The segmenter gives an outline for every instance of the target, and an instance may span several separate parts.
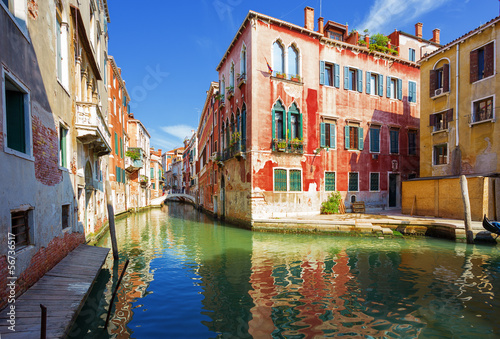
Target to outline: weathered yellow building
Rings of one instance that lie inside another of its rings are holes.
[[[421,179],[403,183],[403,213],[409,213],[413,210],[413,214],[463,218],[463,205],[453,199],[447,199],[450,195],[435,188],[439,179],[455,179],[448,182],[454,187],[449,187],[448,192],[460,192],[458,175],[464,174],[469,177],[488,177],[488,188],[482,189],[482,197],[476,197],[483,202],[478,210],[473,212],[474,219],[479,220],[484,213],[493,218],[500,218],[500,179],[492,179],[500,176],[500,124],[496,115],[496,94],[500,94],[500,77],[496,75],[500,65],[498,43],[500,36],[500,16],[475,29],[426,56],[420,61],[421,69],[420,174]],[[419,198],[424,191],[429,193]]]

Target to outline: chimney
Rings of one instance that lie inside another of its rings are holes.
[[[364,38],[366,45],[367,49],[368,48],[370,44],[370,37],[367,35],[366,34]]]
[[[419,22],[415,24],[415,36],[419,38],[422,38],[422,28],[423,24],[420,22]]]
[[[319,34],[324,35],[324,19],[323,17],[319,17],[318,20],[318,33],[321,33]]]
[[[309,30],[314,30],[314,9],[310,7],[305,7],[304,11],[305,17],[305,25],[304,27]]]
[[[438,44],[440,44],[440,29],[437,28],[433,30],[433,38],[430,40]]]

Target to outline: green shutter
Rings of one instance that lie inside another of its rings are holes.
[[[344,66],[344,88],[345,90],[349,90],[349,68],[346,66]]]
[[[154,177],[154,169],[152,168],[150,168],[150,178],[153,179]]]
[[[358,148],[359,150],[363,150],[363,128],[360,128],[359,126],[358,131]]]
[[[368,72],[367,70],[366,75],[366,93],[369,94],[370,94],[371,90],[371,80],[370,82],[371,78],[371,72]]]
[[[116,132],[115,133],[115,154],[118,155],[118,136]]]
[[[380,144],[379,135],[380,129],[378,128],[370,128],[370,151],[373,152],[380,152]]]
[[[347,126],[349,125],[345,126],[345,149],[349,149],[350,144],[349,135],[349,126]]]
[[[7,127],[7,146],[12,149],[26,154],[25,122],[24,101],[24,94],[17,91],[6,90],[6,107],[7,115],[6,113]]]
[[[123,140],[120,136],[120,155],[122,159],[124,155],[123,152]]]
[[[282,169],[275,169],[274,172],[274,190],[277,191],[287,191],[287,175],[286,170]]]
[[[301,171],[299,170],[291,170],[289,171],[290,175],[290,191],[301,191]]]
[[[379,74],[378,92],[378,95],[382,97],[383,95],[383,75]]]
[[[358,87],[357,85],[358,92],[363,92],[363,71],[359,69],[357,71],[358,85],[357,83]]]
[[[287,113],[287,122],[286,126],[287,126],[288,133],[285,133],[284,137],[283,135],[283,139],[286,139],[286,135],[288,134],[288,139],[290,140],[292,139],[291,130],[291,114],[290,109]]]
[[[303,140],[303,115],[301,112],[299,115],[299,136],[300,140]]]
[[[326,146],[325,135],[325,123],[320,123],[320,147],[324,147]]]
[[[325,83],[325,63],[324,61],[320,61],[320,85],[324,85]]]
[[[391,94],[391,77],[387,76],[386,79],[387,88],[385,89],[387,90],[386,97],[389,98]]]
[[[398,92],[397,94],[398,100],[402,100],[402,81],[401,79],[397,79]]]
[[[119,182],[119,170],[118,166],[115,166],[115,175],[116,173],[115,177],[115,181],[118,182]]]
[[[60,130],[61,135],[60,138],[60,142],[61,162],[61,166],[63,167],[67,167],[67,151],[66,147],[67,143],[66,144],[67,134],[67,129],[61,127]]]
[[[335,172],[325,172],[325,191],[335,191]]]
[[[272,138],[273,140],[276,139],[275,132],[275,110],[273,107],[272,112]]]
[[[334,85],[336,88],[340,88],[340,66],[338,64],[334,64]]]
[[[330,124],[330,147],[332,148],[336,148],[336,125],[334,124]]]

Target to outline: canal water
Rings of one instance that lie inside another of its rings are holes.
[[[444,240],[421,238],[386,239],[319,235],[260,233],[232,227],[213,220],[186,205],[172,203],[162,208],[132,215],[116,222],[120,261],[119,265],[114,265],[110,255],[95,285],[70,334],[71,338],[318,338],[338,336],[372,338],[487,338],[500,336],[500,250],[494,246],[481,245],[469,246]],[[127,258],[131,260],[118,292],[108,330],[103,329],[113,289]],[[97,246],[111,247],[108,235]]]

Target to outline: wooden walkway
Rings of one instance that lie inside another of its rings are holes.
[[[83,305],[110,249],[85,245],[81,245],[71,252],[27,291],[15,301],[15,333],[10,330],[7,322],[10,303],[0,314],[0,338],[40,338],[41,322],[41,314],[40,303],[47,307],[47,338],[64,338]]]

